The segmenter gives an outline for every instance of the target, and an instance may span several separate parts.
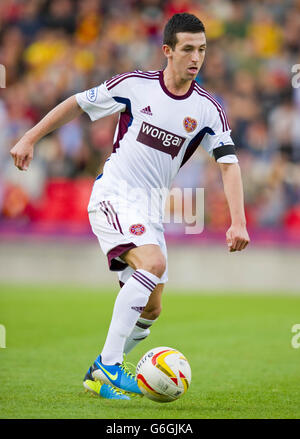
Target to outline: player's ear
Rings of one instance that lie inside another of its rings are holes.
[[[172,49],[169,45],[165,44],[162,47],[163,52],[166,57],[169,58],[172,56],[173,49],[172,51]]]

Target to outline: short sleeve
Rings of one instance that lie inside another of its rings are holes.
[[[123,111],[126,107],[126,104],[118,102],[112,97],[110,92],[107,89],[105,83],[75,95],[78,104],[82,109],[83,111],[87,113],[92,121],[111,115],[117,112]]]
[[[231,137],[231,130],[229,126],[225,112],[219,104],[210,103],[208,107],[206,124],[210,129],[206,133],[204,137],[201,142],[201,146],[208,152],[210,156],[213,156],[216,149],[220,148],[226,151],[225,146],[230,145],[234,146],[234,143]],[[223,163],[234,163],[238,162],[237,156],[233,153],[225,154],[218,158],[216,162]]]

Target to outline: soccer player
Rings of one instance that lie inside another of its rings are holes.
[[[204,60],[206,49],[205,29],[203,23],[194,15],[183,13],[174,15],[165,26],[162,50],[167,59],[165,70],[144,72],[138,70],[118,75],[90,90],[71,96],[52,110],[36,126],[29,130],[10,151],[18,170],[27,170],[32,158],[35,143],[50,132],[75,118],[85,111],[93,121],[116,112],[120,113],[114,140],[113,152],[104,165],[103,173],[96,178],[88,208],[90,223],[103,251],[107,256],[110,270],[118,272],[121,289],[116,299],[106,340],[101,352],[84,377],[84,387],[105,398],[128,399],[128,392],[141,394],[136,378],[128,369],[123,359],[128,352],[149,335],[151,326],[161,313],[161,300],[164,284],[167,280],[167,255],[162,223],[163,211],[163,197],[159,191],[157,204],[150,201],[152,190],[170,188],[172,181],[182,165],[189,159],[200,144],[219,164],[231,218],[231,225],[226,234],[227,244],[230,252],[242,251],[249,242],[244,211],[243,190],[240,170],[226,115],[218,102],[206,91],[196,83],[195,79]],[[142,197],[138,195],[142,189]]]

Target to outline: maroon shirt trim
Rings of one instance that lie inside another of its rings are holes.
[[[189,89],[186,94],[182,95],[175,95],[168,90],[164,82],[163,73],[163,71],[160,71],[159,74],[159,80],[161,87],[166,94],[170,97],[176,100],[182,100],[188,98],[192,93],[194,89],[195,81],[193,80]]]

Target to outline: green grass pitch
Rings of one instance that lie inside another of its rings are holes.
[[[40,286],[28,287],[0,285],[0,323],[6,326],[6,349],[0,349],[0,418],[79,418],[134,419],[271,418],[300,418],[300,349],[292,349],[291,342],[293,325],[300,322],[300,297],[284,295],[272,296],[260,295],[200,294],[182,293],[174,294],[166,287],[163,302],[163,312],[158,322],[153,326],[150,337],[139,345],[129,356],[128,360],[136,363],[149,348],[160,346],[170,346],[181,350],[189,360],[192,370],[192,382],[187,394],[177,401],[167,404],[157,404],[145,398],[135,398],[130,401],[104,400],[85,393],[81,380],[102,346],[110,320],[117,289],[110,291],[82,288]]]

